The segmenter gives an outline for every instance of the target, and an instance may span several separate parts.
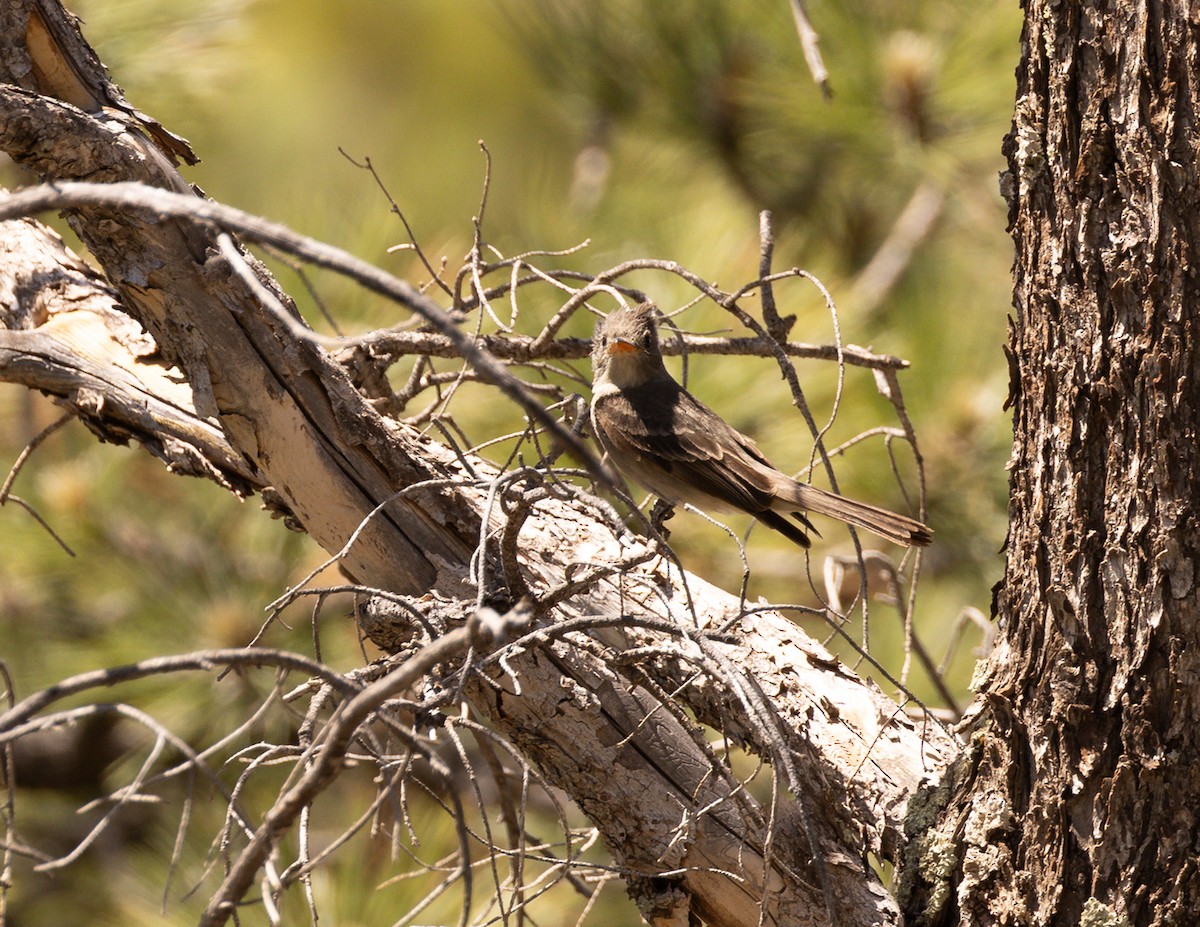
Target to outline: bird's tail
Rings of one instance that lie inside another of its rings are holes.
[[[793,483],[790,492],[777,494],[774,510],[793,512],[792,505],[797,509],[818,513],[864,529],[903,546],[925,546],[932,542],[932,532],[927,526],[916,520],[884,509],[831,493],[807,484]]]

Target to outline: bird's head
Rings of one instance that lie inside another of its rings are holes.
[[[666,372],[663,364],[657,329],[657,311],[652,303],[646,302],[635,307],[616,310],[598,323],[592,345],[593,383],[609,382],[621,389],[637,386]]]

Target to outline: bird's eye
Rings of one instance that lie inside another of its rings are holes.
[[[600,335],[600,346],[606,346],[608,340],[606,335]]]

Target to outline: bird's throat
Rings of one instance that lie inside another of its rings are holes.
[[[641,354],[611,355],[603,379],[620,391],[642,386],[652,380],[661,366],[654,363],[654,359]]]

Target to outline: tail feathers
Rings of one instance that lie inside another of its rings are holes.
[[[765,525],[779,532],[801,547],[807,549],[812,545],[806,531],[798,527],[776,512],[768,510],[756,514],[756,518]],[[793,514],[811,532],[818,533],[808,520],[798,513]]]
[[[925,525],[911,518],[874,506],[828,492],[806,484],[795,484],[797,492],[793,494],[794,498],[785,500],[780,493],[776,498],[775,511],[791,511],[790,506],[794,503],[799,509],[821,514],[864,529],[888,540],[904,546],[926,546],[932,542],[932,531]],[[781,531],[776,525],[766,522]]]

